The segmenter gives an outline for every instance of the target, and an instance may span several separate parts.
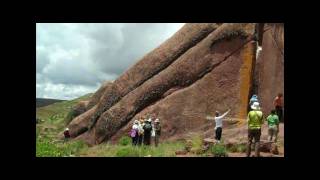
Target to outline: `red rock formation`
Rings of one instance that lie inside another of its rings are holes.
[[[260,55],[257,61],[256,73],[255,74],[257,78],[258,85],[257,86],[257,93],[260,99],[261,105],[264,113],[268,115],[273,108],[273,101],[275,97],[276,97],[278,93],[284,93],[284,24],[273,24],[265,23],[264,30],[262,42],[262,50]]]
[[[99,103],[100,99],[105,91],[109,86],[112,86],[112,82],[107,81],[105,82],[101,85],[101,86],[93,95],[90,99],[90,101],[89,101],[87,106],[87,110],[91,109],[92,107],[98,103]]]
[[[214,115],[215,110],[226,111],[229,107],[232,111],[229,117],[239,117],[244,118],[246,115],[246,106],[240,106],[242,99],[245,97],[244,104],[248,104],[249,86],[251,80],[242,77],[244,72],[249,78],[251,73],[245,66],[248,51],[252,51],[249,54],[254,57],[255,46],[255,42],[250,42],[236,38],[229,41],[224,41],[216,45],[217,48],[206,51],[205,41],[212,42],[209,35],[201,44],[197,45],[193,51],[198,58],[204,60],[199,53],[200,48],[205,55],[203,57],[211,58],[211,64],[218,60],[225,60],[201,78],[191,85],[176,91],[136,114],[130,123],[116,133],[111,140],[116,140],[121,137],[124,133],[129,131],[134,119],[138,119],[150,115],[154,115],[162,121],[164,134],[160,137],[165,139],[174,137],[177,139],[187,133],[201,131],[211,126],[213,127],[213,122],[206,119],[207,115]],[[219,30],[224,31],[226,29],[222,26],[213,33],[211,39],[216,36],[220,37]],[[191,55],[184,56],[191,62],[180,62],[186,65],[196,61]],[[190,71],[196,72],[196,63],[192,63],[194,68]],[[245,91],[241,91],[243,84],[247,85]],[[173,66],[179,62],[180,59],[171,65]],[[163,71],[166,75],[171,73]],[[246,72],[240,71],[244,68]],[[228,23],[227,27],[232,27]],[[228,123],[224,125],[228,128]],[[249,83],[245,81],[250,80]]]
[[[188,24],[158,48],[148,54],[111,84],[101,88],[92,102],[93,107],[72,121],[69,126],[72,136],[84,140],[90,144],[97,144],[109,140],[116,140],[128,132],[133,120],[151,114],[160,119],[163,127],[162,138],[166,139],[183,137],[188,133],[197,131],[208,132],[213,123],[205,119],[207,115],[212,115],[216,110],[223,111],[231,108],[230,116],[242,119],[246,118],[248,101],[251,90],[257,43],[253,40],[255,36],[255,23],[235,24],[224,24]],[[264,42],[267,35],[265,32],[262,42],[263,46],[262,57],[266,58],[270,42]],[[271,80],[265,80],[264,67],[260,63],[257,67],[261,70],[262,82],[267,89]],[[265,98],[270,95],[263,91],[259,85],[259,96],[262,92],[262,103],[268,103]]]
[[[219,25],[212,23],[197,23],[193,24],[187,24],[184,26],[170,38],[162,44],[157,48],[146,55],[138,62],[133,66],[129,69],[111,84],[106,86],[103,94],[98,104],[94,114],[89,121],[83,118],[83,121],[87,122],[88,129],[89,128],[93,127],[96,121],[100,116],[104,112],[110,108],[124,96],[142,84],[147,80],[161,71],[167,67],[179,57],[189,49],[196,45],[200,41],[219,26]],[[83,129],[74,129],[74,133],[78,134]],[[75,122],[79,123],[79,119]]]

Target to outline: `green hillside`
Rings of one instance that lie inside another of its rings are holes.
[[[47,106],[54,103],[63,101],[65,100],[54,99],[40,98],[36,98],[36,106],[37,108]]]
[[[62,126],[64,125],[64,122],[63,122],[65,118],[68,114],[74,105],[75,106],[79,101],[88,100],[92,95],[92,93],[90,93],[76,99],[68,101],[57,102],[47,106],[38,108],[36,110],[36,114],[37,118],[41,119],[46,124],[50,124]]]

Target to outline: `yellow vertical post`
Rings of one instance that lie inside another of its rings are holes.
[[[255,41],[251,41],[244,46],[242,53],[242,64],[240,70],[240,104],[238,118],[241,119],[239,123],[239,126],[246,122],[245,121],[247,116],[247,109],[249,102],[249,94],[252,87],[251,87],[253,79],[253,73],[255,60],[256,56],[255,55],[256,47],[256,43]]]

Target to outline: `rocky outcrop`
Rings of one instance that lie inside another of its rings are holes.
[[[117,79],[111,85],[107,85],[104,89],[101,99],[100,99],[94,114],[89,121],[84,119],[82,120],[88,122],[87,126],[90,128],[94,126],[96,121],[100,116],[104,112],[114,105],[116,103],[124,96],[142,84],[147,80],[161,71],[167,67],[186,51],[194,46],[219,26],[218,24],[210,23],[197,23],[193,24],[187,24],[184,26],[176,33],[170,38],[157,48],[146,55],[142,59],[129,69]],[[80,120],[78,118],[77,122]],[[74,131],[79,131],[75,129]]]
[[[107,81],[103,83],[102,83],[101,87],[96,91],[90,99],[89,103],[88,101],[87,110],[89,110],[90,109],[98,103],[99,103],[100,99],[105,91],[108,87],[112,86],[112,82]]]
[[[257,60],[256,70],[255,74],[257,87],[256,92],[259,96],[263,112],[268,115],[273,107],[274,109],[273,102],[274,98],[280,93],[284,94],[284,24],[278,23],[267,23],[264,25],[264,29],[262,43],[262,50]]]
[[[153,115],[160,119],[162,126],[162,131],[161,139],[178,138],[190,132],[197,131],[208,132],[213,123],[206,119],[206,115],[212,115],[217,110],[222,112],[228,109],[232,109],[229,116],[242,120],[246,117],[248,100],[253,87],[253,75],[256,53],[256,24],[252,23],[235,24],[230,23],[222,24],[187,24],[172,37],[165,42],[158,48],[149,53],[112,83],[100,88],[97,96],[92,102],[93,107],[73,120],[69,126],[72,136],[84,140],[89,144],[98,144],[102,142],[111,140],[115,141],[128,132],[134,119]],[[237,124],[228,124],[224,126],[237,126]]]

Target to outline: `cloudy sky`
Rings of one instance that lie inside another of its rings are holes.
[[[158,46],[183,26],[183,23],[98,23],[100,24],[92,23],[51,23],[49,24],[41,23],[36,24],[36,96],[40,98],[73,99],[83,95],[97,90],[103,81],[115,79],[138,60],[147,53]]]

